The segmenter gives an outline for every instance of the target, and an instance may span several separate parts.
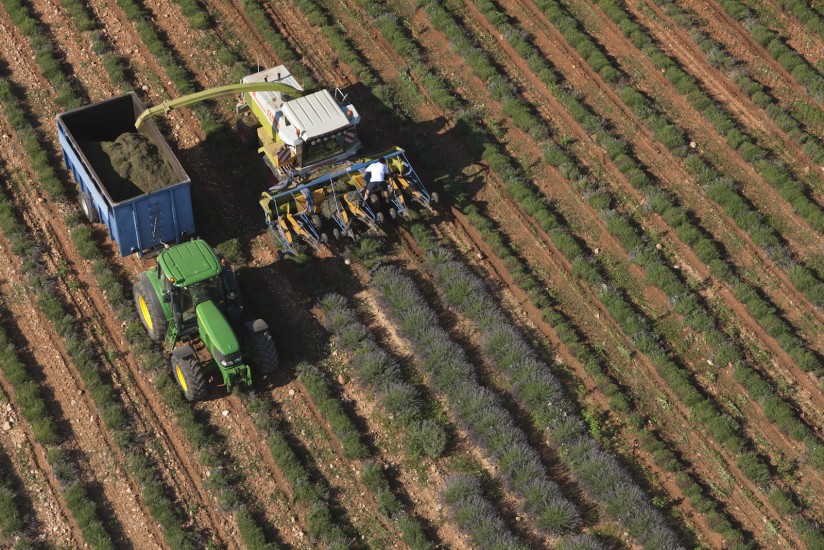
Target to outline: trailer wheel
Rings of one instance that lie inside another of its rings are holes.
[[[340,230],[336,227],[332,230],[333,237],[336,241],[340,239],[341,238],[341,234]]]
[[[378,205],[380,201],[379,195],[376,193],[370,195],[369,199],[370,203],[374,206]]]
[[[385,220],[385,216],[384,216],[383,212],[377,212],[376,215],[376,219],[377,223],[381,225],[384,224]]]
[[[252,150],[258,148],[256,126],[252,126],[243,119],[237,119],[236,124],[239,140],[245,148]]]
[[[98,213],[94,206],[88,193],[81,191],[79,194],[79,202],[83,213],[89,222],[95,223],[100,222]]]
[[[322,225],[322,219],[316,214],[312,214],[310,219],[312,223],[316,228],[320,228]]]
[[[247,329],[249,332],[249,341],[257,371],[263,374],[271,374],[277,370],[279,363],[277,351],[272,337],[268,327],[264,321],[259,319],[251,323],[247,323]]]
[[[327,233],[320,233],[319,238],[320,243],[325,244],[326,244],[330,241],[329,240]]]
[[[133,287],[133,294],[136,307],[140,319],[147,331],[150,338],[155,341],[159,341],[165,337],[167,326],[167,322],[158,296],[151,284],[146,273],[140,273]]]
[[[432,202],[434,204],[438,204],[439,202],[439,194],[438,196],[437,192],[432,192],[430,195],[430,202]]]
[[[397,217],[397,211],[394,207],[390,207],[389,210],[389,215],[392,220],[395,220]]]
[[[207,391],[206,382],[199,363],[193,349],[187,345],[176,349],[172,354],[171,360],[172,374],[183,393],[185,398],[190,402],[202,400],[206,395]]]

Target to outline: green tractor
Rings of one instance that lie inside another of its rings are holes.
[[[267,324],[263,320],[245,321],[238,285],[234,273],[226,260],[203,240],[193,240],[167,249],[158,256],[156,268],[140,274],[134,286],[134,297],[138,314],[151,339],[158,341],[165,338],[167,348],[172,350],[171,365],[173,374],[188,401],[195,401],[205,398],[207,391],[206,374],[219,372],[227,391],[238,385],[249,387],[252,382],[251,361],[260,373],[266,374],[276,371],[278,364],[277,352]],[[175,349],[177,342],[187,343]]]

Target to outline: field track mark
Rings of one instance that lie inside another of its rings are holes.
[[[196,67],[191,61],[194,56],[191,52],[199,52],[203,49],[205,42],[199,38],[205,31],[193,29],[186,18],[182,13],[179,5],[174,0],[141,0],[141,4],[150,15],[152,24],[158,32],[159,36],[163,37],[166,48],[194,80],[193,84],[196,89],[202,89],[229,84],[220,78],[221,72],[225,70],[214,54],[199,55]],[[191,127],[194,131],[199,125]]]
[[[61,52],[72,73],[72,79],[79,81],[88,94],[92,103],[120,94],[116,86],[109,81],[107,74],[100,61],[100,56],[94,54],[91,40],[88,33],[78,30],[72,18],[67,13],[58,0],[29,0],[34,16],[50,29],[51,35],[55,42],[55,50]]]
[[[103,0],[89,0],[88,5],[93,14],[110,38],[111,44],[119,57],[128,61],[135,70],[135,78],[139,81],[134,84],[159,102],[166,99],[180,97],[180,92],[176,90],[163,69],[145,44],[140,38],[133,24],[115,2],[107,2]],[[193,135],[184,144],[192,143],[196,144],[203,141],[206,137],[193,113],[185,107],[166,115],[170,120],[180,119],[180,126],[186,126]],[[153,88],[154,81],[145,81],[139,75],[139,69],[140,65],[152,75],[156,75],[156,82],[162,86],[162,90],[157,90]]]
[[[347,6],[353,10],[351,11],[356,11],[357,9],[358,8],[351,6]],[[400,60],[397,61],[400,62]],[[391,59],[391,54],[390,57]]]
[[[264,466],[253,471],[250,464],[245,464],[243,470],[249,485],[253,486],[248,491],[252,492],[260,505],[265,508],[267,516],[278,530],[279,535],[291,548],[310,548],[310,540],[304,536],[309,527],[306,521],[307,510],[300,504],[294,503],[294,490],[285,477],[280,466],[273,457],[265,436],[257,428],[252,417],[240,399],[234,395],[225,397],[226,408],[232,413],[224,419],[217,410],[213,411],[213,424],[221,426],[231,449],[238,450],[244,447],[257,453],[257,458],[261,461],[254,466]],[[278,491],[287,497],[285,501],[274,502],[272,496]]]
[[[70,301],[84,301],[87,307],[78,304],[78,311],[95,310],[101,312],[111,311],[109,304],[94,290],[97,285],[96,278],[80,266],[88,267],[88,263],[78,259],[73,254],[73,245],[62,222],[56,221],[63,218],[62,214],[56,215],[43,212],[43,207],[38,205],[42,200],[30,193],[27,198],[30,208],[29,213],[40,227],[40,232],[50,236],[52,243],[62,251],[62,256],[78,267],[77,274],[82,281],[85,292],[71,292],[67,294]],[[129,367],[137,384],[146,400],[153,406],[158,407],[157,403],[153,403],[144,380],[145,374],[141,373],[131,357],[131,351],[122,340],[123,330],[119,323],[113,320],[115,316],[112,311],[111,317],[103,316],[102,322],[106,324],[106,328],[97,332],[108,335],[109,341],[107,349],[117,349]],[[192,480],[198,479],[202,476],[192,474],[193,469],[190,457],[192,453],[182,450],[174,450],[178,460],[186,465],[189,472],[189,480],[175,483],[178,490],[192,485]],[[155,428],[150,431],[165,434],[167,444],[173,445],[174,438],[166,428],[159,430]],[[223,524],[214,518],[201,526],[210,525],[214,528],[220,529]],[[156,423],[160,417],[170,418],[169,413],[156,411],[152,416]],[[209,503],[201,487],[200,494],[201,502]],[[209,513],[214,513],[209,505],[199,507]],[[146,413],[145,404],[141,409]],[[120,396],[125,399],[125,391]],[[166,469],[168,473],[174,469]],[[81,299],[81,294],[86,300]]]
[[[40,369],[42,378],[41,384],[47,388],[47,392],[53,400],[52,411],[68,432],[63,448],[78,450],[85,458],[79,462],[80,477],[92,494],[99,493],[103,500],[98,502],[102,520],[116,543],[130,547],[139,546],[138,540],[153,548],[162,547],[163,538],[150,514],[144,508],[137,497],[136,485],[120,461],[121,455],[102,419],[98,410],[65,348],[63,340],[54,332],[51,323],[32,300],[22,304],[4,299],[15,320],[27,353]],[[16,257],[10,252],[6,239],[1,237],[0,246],[9,262],[5,262],[2,271],[3,279],[26,289],[27,283]],[[116,517],[114,524],[104,518],[107,513],[114,513]]]
[[[806,88],[800,83],[779,63],[775,60],[767,50],[759,44],[749,32],[745,29],[721,7],[716,5],[715,1],[695,0],[685,0],[684,4],[697,13],[702,15],[712,24],[723,25],[726,31],[734,34],[739,44],[746,44],[753,56],[768,64],[771,69],[780,76],[783,85],[791,87],[797,94],[806,95]]]
[[[814,315],[818,322],[808,321],[805,326],[819,326],[824,320],[824,313],[817,310],[793,285],[785,271],[767,258],[766,253],[715,204],[699,193],[693,186],[683,185],[684,181],[690,181],[694,178],[683,169],[680,162],[665,148],[660,146],[650,131],[619,98],[611,87],[602,82],[599,76],[584,62],[577,57],[577,52],[565,43],[564,39],[540,11],[531,4],[522,0],[514,0],[526,12],[512,15],[531,30],[537,47],[556,63],[559,70],[576,88],[587,89],[589,81],[595,83],[599,91],[621,115],[611,115],[611,120],[619,131],[632,145],[639,160],[647,166],[660,182],[667,183],[668,190],[678,197],[683,205],[691,210],[699,219],[701,227],[711,232],[712,236],[725,246],[729,254],[727,260],[749,272],[759,265],[757,274],[762,283],[762,289],[786,318],[795,323],[802,321],[801,315]],[[807,333],[807,342],[815,347],[818,337]],[[707,211],[716,212],[717,221],[714,216],[698,215]],[[770,338],[771,347],[779,347],[778,342]],[[696,258],[690,265],[700,266],[701,262]],[[802,310],[797,306],[799,302],[808,306]],[[736,306],[735,310],[746,311],[742,306]],[[757,323],[747,312],[744,316]],[[596,104],[604,102],[600,99],[591,101]],[[588,77],[582,79],[581,72]],[[709,276],[708,268],[704,273]]]
[[[657,17],[646,17],[643,10],[631,3],[626,3],[627,10],[649,33],[659,44],[669,49],[668,55],[679,62],[680,66],[702,84],[713,99],[726,106],[732,115],[754,130],[765,140],[772,142],[771,136],[776,136],[781,143],[770,143],[770,149],[778,159],[781,146],[790,149],[779,156],[790,165],[794,166],[797,174],[813,173],[819,185],[821,180],[815,172],[820,172],[818,165],[799,145],[796,141],[788,135],[732,81],[729,75],[709,64],[703,51],[677,23],[669,21],[663,11],[654,1],[645,0],[644,7],[653,11]],[[823,199],[821,186],[804,182],[814,201],[820,205]],[[675,34],[675,40],[666,33]]]
[[[35,526],[42,528],[52,527],[50,533],[40,533],[39,537],[45,538],[50,542],[59,542],[73,548],[80,548],[84,545],[82,533],[62,494],[59,483],[46,456],[46,449],[34,436],[29,423],[22,418],[16,405],[16,397],[11,385],[6,379],[5,375],[0,372],[0,389],[11,407],[16,418],[16,422],[11,422],[12,428],[3,434],[3,445],[10,460],[15,454],[18,459],[24,455],[30,470],[23,475],[18,471],[17,475],[25,483],[27,495],[34,506]],[[3,278],[0,282],[0,300],[8,310],[10,291],[16,301],[18,289],[9,289],[11,282]]]
[[[769,337],[763,329],[733,295],[726,284],[719,281],[722,290],[721,295],[730,308],[735,311],[751,330],[757,333],[770,347],[783,364],[779,376],[792,385],[800,385],[804,395],[802,410],[809,426],[816,430],[818,425],[817,419],[824,408],[824,396],[819,392],[815,377],[801,371],[773,338]],[[765,430],[772,434],[771,439],[775,442],[777,448],[794,448],[799,444],[775,428],[775,424],[766,420]],[[578,126],[577,122],[568,115],[562,106],[558,105],[553,111],[558,113],[562,119],[561,126],[576,132],[578,138],[583,141],[591,139]],[[509,64],[518,66],[527,78],[531,75],[521,58],[507,46],[506,42],[500,39],[499,44],[509,57]],[[480,23],[491,36],[498,36],[486,22],[484,16],[475,10],[474,6],[470,1],[468,8],[473,20]],[[661,304],[669,300],[659,292],[653,294],[647,293],[647,297],[653,297]],[[733,381],[735,394],[748,394],[740,384]],[[659,231],[668,229],[657,216],[652,219],[660,222],[655,229]],[[543,89],[533,76],[529,83],[539,91]],[[613,243],[605,242],[599,244],[616,247],[620,250],[620,245],[613,239]],[[754,413],[763,419],[763,410],[759,407],[754,407]],[[624,176],[616,170],[613,176],[616,180],[624,180]],[[553,102],[551,94],[544,90],[544,98],[548,101]],[[579,209],[585,211],[590,209],[588,205],[579,205]],[[708,296],[705,289],[699,293],[706,300]],[[820,473],[812,471],[811,475],[816,478],[820,477]],[[685,251],[692,251],[683,245],[682,255]],[[628,192],[632,192],[632,188],[627,185]],[[705,266],[699,262],[700,267],[706,270]],[[593,213],[593,218],[598,219],[597,214]],[[809,410],[815,406],[818,410]]]
[[[599,389],[583,366],[558,337],[554,330],[544,321],[542,312],[531,301],[528,295],[516,284],[504,265],[477,231],[457,209],[452,209],[455,224],[440,223],[435,229],[441,239],[455,243],[459,248],[466,250],[461,259],[478,275],[483,279],[491,294],[497,297],[502,309],[516,322],[525,335],[538,334],[548,342],[548,347],[561,356],[555,367],[573,371],[576,378],[585,385],[588,397],[595,402],[601,410],[614,415],[610,409],[609,400]],[[672,501],[673,506],[679,508],[698,533],[713,543],[713,547],[721,547],[719,536],[707,523],[705,516],[693,507],[675,482],[673,474],[665,471],[641,450],[641,442],[624,428],[619,436],[624,439],[625,447],[621,451],[611,448],[606,449],[627,466],[628,461],[634,466],[627,469],[637,474],[635,469],[640,466],[656,480]],[[426,256],[408,232],[400,227],[399,232],[404,243],[420,263],[426,261]],[[473,254],[477,262],[466,259]],[[527,315],[527,320],[520,320],[522,315]]]
[[[732,148],[709,121],[684,96],[680,94],[643,53],[638,50],[603,12],[599,7],[585,6],[580,1],[572,3],[579,7],[574,10],[580,14],[584,9],[589,15],[589,24],[598,26],[596,43],[616,59],[619,65],[629,75],[637,89],[648,94],[661,108],[665,108],[669,119],[683,129],[698,145],[698,150],[712,150],[728,161],[723,163],[719,159],[715,168],[722,174],[732,175],[739,184],[740,191],[758,211],[784,221],[781,234],[788,247],[793,250],[799,258],[805,258],[818,251],[819,245],[816,239],[808,236],[818,234],[805,219],[795,213],[793,207],[746,162],[737,151]],[[642,70],[640,74],[635,72],[636,67]],[[587,17],[581,19],[582,26]]]
[[[771,18],[772,28],[779,31],[780,35],[786,40],[787,44],[815,68],[824,58],[824,38],[818,33],[804,24],[801,18],[782,8],[776,0],[764,0],[762,4],[766,17]],[[815,12],[815,2],[809,2],[811,11]]]
[[[622,348],[632,350],[632,345],[596,297],[586,288],[571,280],[563,257],[541,233],[539,228],[532,227],[529,220],[523,218],[523,214],[502,212],[498,215],[501,226],[520,226],[513,234],[531,235],[513,241],[523,252],[534,269],[551,274],[564,273],[566,279],[556,283],[571,285],[580,296],[579,309],[570,309],[567,313],[579,326],[584,328],[590,341],[604,344],[606,334],[610,340],[619,341]],[[619,378],[624,386],[631,386],[636,400],[643,401],[651,396],[653,400],[662,398],[670,405],[657,411],[658,415],[666,415],[675,433],[704,431],[703,427],[688,420],[691,416],[645,356],[632,355],[628,373],[622,373]],[[750,501],[743,490],[741,484],[736,483],[722,499],[727,505],[727,512],[732,514],[739,523],[758,536],[759,540],[767,540],[769,535],[763,524],[757,519],[761,517],[760,505]],[[709,483],[713,481],[722,488],[727,485],[719,476],[719,471],[707,467],[701,458],[704,449],[697,449],[690,442],[671,439],[671,441],[700,478]],[[734,466],[734,461],[726,450],[717,443],[712,443],[714,453],[724,457],[724,462]],[[739,471],[733,471],[749,491],[757,491],[754,485]],[[704,437],[705,442],[712,442],[712,437]],[[626,380],[627,376],[634,377],[632,381]],[[635,372],[642,368],[642,375]]]

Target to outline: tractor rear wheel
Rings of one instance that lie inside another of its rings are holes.
[[[96,223],[100,221],[98,213],[92,202],[91,198],[87,192],[80,191],[79,195],[79,199],[80,205],[84,215],[90,223]]]
[[[262,374],[271,374],[277,370],[279,363],[277,351],[272,337],[267,324],[263,320],[259,319],[251,323],[247,323],[249,334],[249,342],[253,353],[256,370]]]
[[[185,398],[189,401],[199,401],[206,397],[207,389],[206,382],[199,363],[194,351],[189,345],[175,349],[171,358],[172,374],[183,393]]]
[[[146,273],[140,273],[133,287],[133,294],[137,311],[141,321],[146,329],[150,338],[155,341],[159,341],[165,337],[167,328],[167,321],[163,311],[159,297],[155,291]]]

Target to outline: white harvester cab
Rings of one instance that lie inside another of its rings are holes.
[[[255,91],[243,92],[239,110],[249,109],[256,119],[249,128],[256,128],[258,149],[276,181],[275,188],[285,187],[295,178],[306,176],[319,167],[338,163],[352,157],[361,147],[356,128],[361,119],[354,105],[345,103],[346,97],[337,89],[334,94],[325,89],[304,96],[302,87],[283,64],[245,77],[240,82],[245,83],[282,83],[295,91]]]

